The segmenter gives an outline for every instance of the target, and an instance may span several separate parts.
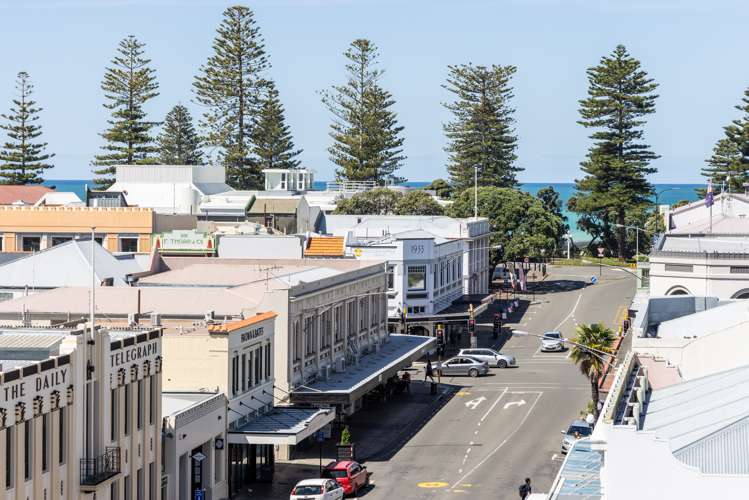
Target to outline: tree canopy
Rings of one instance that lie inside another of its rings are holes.
[[[383,71],[378,66],[379,53],[375,44],[365,39],[358,39],[353,41],[344,54],[348,61],[346,65],[347,81],[321,93],[323,103],[333,116],[330,133],[333,143],[328,149],[331,161],[338,167],[336,174],[338,179],[352,181],[373,181],[379,185],[398,183],[405,180],[395,174],[406,158],[403,152],[403,127],[398,124],[397,116],[392,108],[395,103],[393,96],[379,84]]]
[[[260,170],[273,168],[290,169],[297,168],[302,162],[297,158],[302,151],[295,148],[292,136],[289,128],[285,121],[284,108],[279,98],[279,94],[273,82],[268,82],[258,113],[255,119],[252,137],[253,147],[252,151],[258,159]]]
[[[429,195],[423,191],[417,190],[409,191],[404,194],[388,188],[378,188],[355,194],[351,198],[339,200],[334,213],[338,214],[359,215],[442,215],[444,212],[441,206]]]
[[[431,190],[435,191],[436,195],[440,198],[446,199],[452,197],[453,189],[449,182],[441,178],[437,178],[424,188],[426,190]]]
[[[488,218],[492,229],[491,246],[501,246],[501,250],[492,250],[493,261],[497,263],[503,260],[520,260],[526,257],[550,256],[555,252],[563,232],[563,223],[559,217],[545,208],[540,200],[525,192],[516,189],[488,186],[478,188],[478,212],[479,216]],[[465,189],[454,197],[454,201],[447,211],[447,215],[454,217],[472,217],[474,212],[474,189]]]
[[[724,137],[718,140],[710,157],[706,160],[707,166],[702,171],[702,175],[708,179],[712,179],[714,192],[718,193],[725,187],[733,192],[744,192],[743,184],[749,181],[749,88],[747,88],[741,101],[735,108],[741,112],[741,116],[724,128]]]
[[[522,170],[516,163],[517,138],[514,128],[514,109],[511,105],[513,90],[510,82],[517,69],[513,66],[475,66],[471,64],[449,66],[447,82],[443,87],[453,95],[454,101],[442,105],[452,113],[452,120],[442,126],[449,144],[444,148],[448,154],[448,170],[452,184],[458,191],[474,184],[474,168],[477,168],[478,185],[484,186],[513,187],[517,184],[516,174]]]
[[[576,337],[572,340],[576,345],[572,344],[570,357],[590,382],[591,388],[594,416],[597,421],[599,414],[598,404],[600,399],[598,387],[604,371],[604,366],[608,357],[605,353],[610,353],[614,340],[614,333],[602,323],[588,325],[584,324],[578,325],[576,331]]]
[[[167,165],[199,165],[203,163],[203,154],[201,150],[201,142],[193,124],[193,119],[187,108],[181,104],[176,104],[166,116],[163,124],[161,133],[157,139],[159,154],[159,163]]]
[[[108,121],[109,126],[101,135],[106,143],[100,148],[104,151],[95,157],[92,165],[99,168],[94,169],[95,178],[94,183],[100,188],[108,188],[114,181],[114,175],[117,165],[144,164],[156,162],[157,149],[150,130],[159,124],[148,120],[144,105],[159,94],[155,71],[150,65],[150,60],[144,56],[145,43],[140,42],[137,38],[131,35],[121,41],[110,67],[106,69],[101,86],[106,100],[103,107],[111,111],[111,117]]]
[[[13,99],[9,113],[0,115],[7,123],[0,124],[0,129],[5,130],[9,140],[3,144],[0,150],[0,182],[8,184],[37,184],[43,182],[43,173],[54,166],[46,161],[55,156],[45,152],[48,143],[37,141],[42,133],[42,127],[37,123],[41,109],[32,98],[33,90],[29,75],[25,72],[18,72],[16,83],[17,96]]]
[[[653,189],[646,176],[656,171],[649,164],[658,157],[644,141],[644,117],[655,112],[656,89],[658,85],[641,68],[641,63],[630,55],[623,45],[618,45],[611,55],[602,57],[597,66],[588,69],[588,97],[580,101],[580,125],[594,130],[590,137],[594,141],[580,167],[586,176],[576,181],[577,194],[569,200],[569,209],[582,214],[578,226],[599,238],[606,247],[615,248],[619,257],[624,258],[627,250],[625,225],[627,211],[649,203],[648,197],[653,194]]]

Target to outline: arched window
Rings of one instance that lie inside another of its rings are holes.
[[[671,288],[667,291],[666,295],[672,296],[683,295],[691,295],[691,292],[683,286],[678,285]]]

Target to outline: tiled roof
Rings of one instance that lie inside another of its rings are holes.
[[[342,257],[344,254],[344,238],[341,236],[326,236],[321,237],[309,237],[308,244],[304,251],[304,256],[329,257]]]
[[[16,203],[22,202],[23,204],[32,205],[42,198],[45,194],[54,191],[45,186],[35,185],[0,185],[0,205],[10,205]]]
[[[208,325],[209,332],[214,333],[229,333],[237,330],[260,322],[269,319],[275,318],[278,315],[272,311],[267,311],[269,312],[260,313],[245,319],[219,324]]]

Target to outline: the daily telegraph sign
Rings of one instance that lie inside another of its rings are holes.
[[[26,419],[33,417],[33,402],[36,397],[43,397],[43,403],[49,410],[50,396],[54,391],[58,391],[60,395],[59,403],[61,407],[65,404],[67,387],[72,384],[72,369],[70,364],[27,376],[0,385],[0,407],[5,410],[8,419],[14,418],[15,407],[19,402],[24,403],[26,409],[25,414]]]
[[[144,374],[142,368],[144,362],[148,361],[152,367],[157,357],[161,354],[160,349],[161,344],[159,339],[154,339],[146,342],[137,343],[130,346],[124,347],[110,351],[109,356],[109,369],[110,379],[115,386],[117,383],[117,373],[119,369],[129,370],[131,366],[138,365],[138,379],[143,378]],[[127,379],[130,380],[129,371],[126,375]],[[153,373],[153,367],[150,372]]]

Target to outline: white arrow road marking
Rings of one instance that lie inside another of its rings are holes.
[[[507,409],[511,406],[517,405],[518,406],[522,406],[526,404],[526,402],[525,400],[521,400],[519,401],[515,401],[506,403],[503,408],[504,409],[506,410]]]
[[[465,403],[465,406],[473,410],[484,401],[486,400],[486,397],[482,396],[480,397],[472,400]]]

